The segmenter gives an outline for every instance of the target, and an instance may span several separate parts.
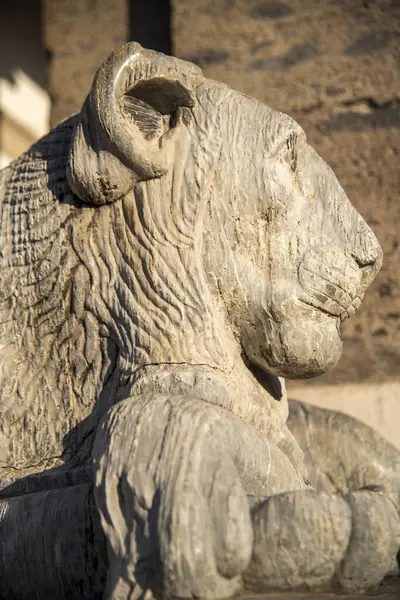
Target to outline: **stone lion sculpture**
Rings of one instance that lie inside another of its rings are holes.
[[[331,170],[307,143],[304,132],[291,118],[204,76],[195,65],[141,48],[133,42],[109,57],[99,70],[81,112],[59,125],[0,174],[1,311],[0,330],[0,464],[1,470],[0,597],[21,599],[132,598],[224,598],[250,590],[317,588],[361,590],[379,583],[392,569],[400,543],[398,454],[384,441],[343,416],[331,417],[294,403],[289,424],[300,440],[306,457],[287,426],[288,405],[282,377],[305,378],[325,372],[335,364],[341,352],[340,322],[353,314],[380,267],[383,254],[375,237],[350,203]],[[318,466],[319,446],[332,463]],[[313,455],[307,435],[314,435]]]

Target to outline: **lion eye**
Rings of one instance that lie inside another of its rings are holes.
[[[293,132],[291,132],[286,141],[290,165],[292,171],[296,171],[297,161],[297,134]]]

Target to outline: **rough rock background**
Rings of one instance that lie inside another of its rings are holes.
[[[306,384],[383,381],[400,376],[400,130],[400,0],[173,0],[173,50],[175,55],[198,63],[208,77],[218,79],[294,117],[304,128],[310,142],[335,171],[351,200],[376,233],[384,249],[385,257],[382,271],[367,294],[361,309],[343,326],[344,352],[338,366],[328,374]]]

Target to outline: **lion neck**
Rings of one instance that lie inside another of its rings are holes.
[[[303,463],[303,455],[297,443],[287,427],[288,405],[284,380],[271,376],[267,388],[251,372],[245,365],[242,360],[238,360],[233,370],[229,373],[203,364],[165,364],[146,366],[136,371],[126,386],[120,389],[117,401],[137,397],[144,394],[177,396],[182,397],[197,398],[215,406],[225,409],[244,422],[264,439],[273,443],[281,449],[295,466],[301,470]]]
[[[117,341],[118,353],[116,369],[119,373],[117,400],[138,393],[148,385],[150,390],[153,382],[159,392],[173,394],[182,389],[228,409],[268,437],[281,429],[287,417],[287,404],[283,384],[280,394],[275,394],[261,385],[243,361],[240,343],[234,336],[223,306],[211,289],[202,261],[201,242],[195,237],[183,239],[183,226],[173,228],[170,222],[163,226],[162,219],[168,219],[167,215],[150,213],[150,198],[143,194],[142,198],[128,198],[109,209],[99,211],[99,226],[93,229],[93,239],[90,245],[97,257],[96,262],[106,264],[101,277],[92,276],[100,287],[93,290],[91,308],[106,327],[108,336]],[[110,241],[104,252],[104,237]],[[88,269],[95,261],[87,259]],[[101,232],[101,237],[96,241],[96,231]],[[151,195],[156,196],[154,188]]]
[[[139,394],[153,393],[194,396],[216,406],[220,406],[227,409],[260,433],[272,440],[285,423],[287,416],[287,400],[284,381],[273,377],[277,384],[273,393],[272,387],[268,390],[261,386],[242,361],[237,361],[234,369],[230,373],[206,364],[193,364],[189,363],[173,364],[169,363],[148,365],[136,370],[125,387],[119,390],[117,401]]]

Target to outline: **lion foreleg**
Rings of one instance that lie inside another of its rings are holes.
[[[190,598],[194,597],[211,598],[229,597],[241,588],[241,573],[250,562],[252,547],[252,533],[249,504],[224,433],[230,425],[226,412],[197,399],[175,396],[149,394],[121,402],[108,413],[99,428],[94,451],[96,470],[95,496],[109,548],[109,567],[106,597],[114,600],[134,598],[149,590],[165,597]]]

